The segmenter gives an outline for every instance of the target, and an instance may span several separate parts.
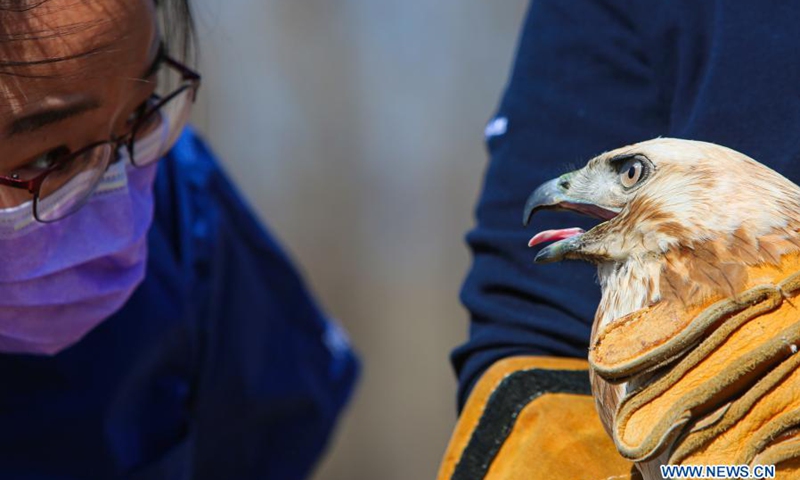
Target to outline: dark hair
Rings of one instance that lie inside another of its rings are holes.
[[[153,0],[156,6],[159,26],[161,32],[164,45],[170,54],[190,62],[193,62],[194,28],[194,22],[189,0]],[[30,40],[35,40],[38,32],[29,32],[22,34],[17,32],[11,33],[5,22],[12,21],[19,21],[20,17],[16,14],[34,13],[36,9],[51,0],[0,0],[0,47],[4,43],[23,39]],[[24,76],[9,70],[9,68],[29,66],[63,61],[93,54],[97,50],[93,50],[62,58],[48,58],[29,61],[9,61],[0,59],[0,76]],[[11,20],[3,17],[12,16]]]

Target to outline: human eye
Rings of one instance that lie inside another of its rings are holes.
[[[35,157],[20,167],[14,169],[10,174],[12,178],[24,180],[29,180],[44,172],[53,168],[62,159],[69,153],[69,148],[61,146],[43,153]]]

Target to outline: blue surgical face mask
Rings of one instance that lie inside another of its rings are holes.
[[[153,186],[157,163],[141,168],[133,167],[124,151],[121,159],[110,166],[91,198],[79,211],[55,223],[39,223],[33,217],[30,202],[11,208],[0,209],[0,352],[16,353],[55,354],[77,342],[92,329],[121,308],[144,278],[147,252],[147,233],[153,217]],[[158,155],[168,134],[169,119],[164,119],[158,129],[136,143],[135,149],[137,157],[143,159]]]

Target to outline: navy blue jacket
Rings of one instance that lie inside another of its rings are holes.
[[[315,305],[289,261],[244,205],[203,142],[189,128],[160,166],[155,186],[156,214],[150,233],[147,277],[121,311],[108,319],[77,344],[53,357],[0,354],[0,480],[76,480],[124,478],[133,480],[304,479],[323,448],[339,411],[347,400],[356,375],[357,362],[342,332]]]
[[[495,118],[506,119],[490,123],[487,144],[491,157],[477,209],[477,226],[466,236],[475,260],[462,289],[462,300],[471,313],[470,340],[453,352],[452,361],[460,379],[459,402],[462,406],[471,387],[488,365],[505,356],[528,354],[586,357],[590,327],[600,294],[593,266],[579,262],[533,265],[535,250],[526,248],[527,240],[538,230],[576,226],[590,227],[598,222],[568,212],[538,212],[528,230],[521,228],[524,200],[537,185],[577,167],[603,151],[659,136],[709,141],[736,149],[775,169],[798,184],[800,178],[800,4],[794,2],[596,0],[533,0],[523,27],[513,71]]]

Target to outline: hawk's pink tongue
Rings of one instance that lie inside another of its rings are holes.
[[[543,231],[535,235],[529,242],[528,246],[532,247],[540,243],[557,240],[561,240],[575,236],[584,233],[582,229],[577,227],[564,229],[550,230]]]

